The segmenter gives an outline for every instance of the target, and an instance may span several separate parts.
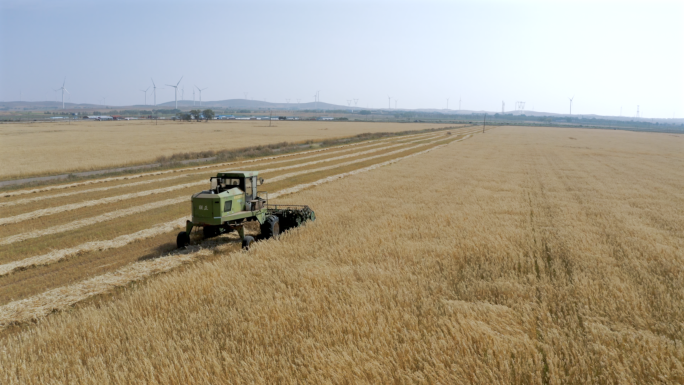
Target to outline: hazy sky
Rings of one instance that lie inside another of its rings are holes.
[[[460,97],[462,109],[500,111],[503,100],[510,111],[516,101],[526,101],[526,109],[562,113],[568,112],[568,97],[575,96],[572,113],[614,115],[634,116],[638,104],[643,117],[684,118],[684,1],[318,1],[120,1],[0,0],[0,101],[27,100],[54,100],[65,76],[71,103],[99,103],[104,96],[108,105],[144,104],[144,94],[138,90],[151,86],[150,77],[163,89],[157,89],[157,103],[173,100],[173,88],[163,86],[183,79],[185,99],[192,100],[192,86],[209,87],[203,94],[204,101],[243,98],[280,102],[312,101],[317,90],[323,102],[346,105],[348,99],[359,98],[359,107],[388,107],[388,95],[399,108],[445,108],[449,96],[449,108],[457,110]],[[146,102],[153,103],[150,90]]]

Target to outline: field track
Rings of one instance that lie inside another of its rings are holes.
[[[447,131],[394,137],[262,158],[100,179],[5,193],[0,203],[3,213],[0,223],[6,234],[0,241],[0,297],[0,325],[7,326],[45,315],[51,310],[63,308],[90,296],[109,291],[111,287],[167,270],[203,255],[199,250],[179,254],[174,248],[175,234],[188,217],[187,204],[190,194],[206,187],[208,177],[225,168],[259,170],[266,180],[271,199],[426,153],[449,143],[466,139],[480,129],[467,127]],[[230,248],[236,247],[234,234],[209,241]],[[64,290],[81,295],[64,295]],[[146,221],[134,220],[145,215]],[[130,275],[130,279],[121,278]]]

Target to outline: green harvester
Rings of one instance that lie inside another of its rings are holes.
[[[190,244],[190,234],[194,227],[201,227],[204,239],[209,238],[233,231],[237,231],[242,241],[242,247],[247,250],[256,239],[253,237],[244,235],[244,224],[253,221],[258,221],[262,233],[257,239],[265,239],[276,237],[282,232],[300,225],[310,220],[315,220],[315,212],[306,205],[269,205],[267,191],[257,191],[257,185],[263,184],[264,178],[258,178],[258,171],[231,171],[218,173],[216,177],[210,177],[211,188],[193,195],[191,200],[192,210],[192,220],[186,222],[186,231],[180,232],[177,237],[177,247],[182,248]]]

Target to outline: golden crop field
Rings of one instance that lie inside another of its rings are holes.
[[[246,121],[224,120],[184,123],[169,121],[97,121],[0,124],[0,178],[3,179],[77,171],[82,171],[154,162],[158,156],[168,156],[179,153],[229,149],[282,142],[299,142],[313,139],[318,140],[351,136],[364,133],[394,132],[435,128],[444,125],[417,123],[386,123],[309,121],[273,121],[269,128],[269,121]]]
[[[68,188],[44,187],[39,194],[26,190],[2,195],[0,253],[0,327],[6,328],[0,353],[0,383],[298,383],[683,383],[684,375],[684,135],[553,128],[498,127],[481,134],[476,126],[442,132],[394,138],[228,166],[261,170],[276,202],[311,205],[318,220],[257,245],[247,252],[239,251],[235,235],[217,237],[179,252],[168,246],[186,215],[188,196],[220,166],[82,182]],[[24,216],[29,205],[34,215]]]

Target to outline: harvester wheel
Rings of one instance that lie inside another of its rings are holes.
[[[186,231],[182,231],[184,232],[180,232],[177,236],[177,246],[178,248],[182,248],[186,247],[189,243],[190,242],[190,238]]]
[[[263,239],[268,239],[273,237],[277,237],[280,233],[279,217],[272,215],[267,217],[265,221],[261,226],[261,234]]]
[[[242,249],[247,250],[249,250],[251,246],[255,241],[255,239],[251,236],[245,236],[242,242]]]

